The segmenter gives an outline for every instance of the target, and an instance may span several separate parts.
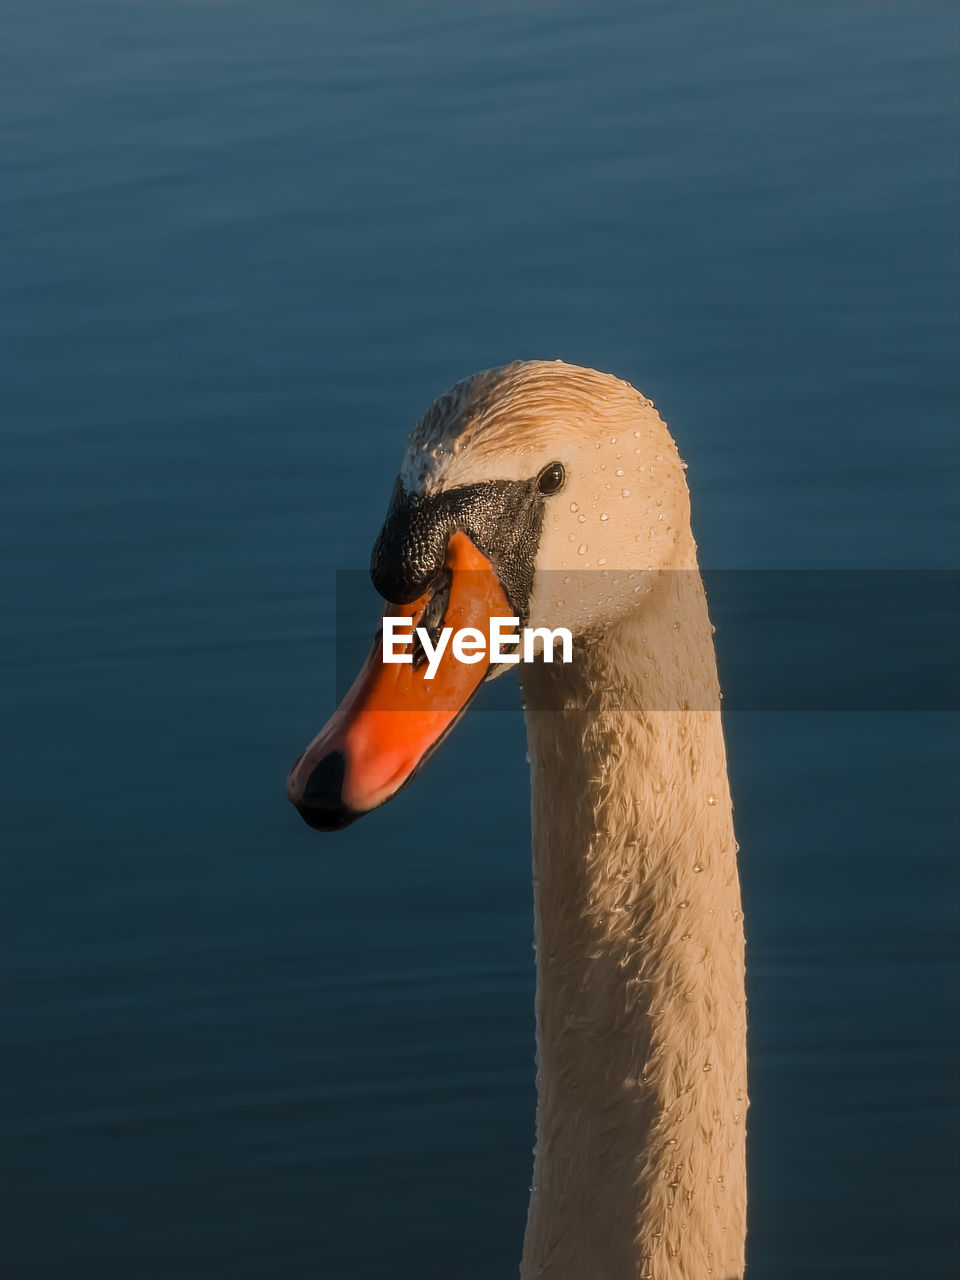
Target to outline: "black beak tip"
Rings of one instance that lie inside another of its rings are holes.
[[[324,757],[315,767],[308,778],[301,795],[292,801],[303,819],[312,829],[320,831],[336,831],[345,828],[362,815],[345,804],[342,798],[342,790],[345,773],[345,761],[342,751],[333,751]]]

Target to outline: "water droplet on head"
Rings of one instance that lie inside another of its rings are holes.
[[[623,476],[625,473],[623,468],[617,468],[615,474],[618,476]]]
[[[713,806],[717,804],[717,797],[711,793],[707,798],[707,805]]]
[[[575,502],[571,502],[569,508],[572,513],[576,513],[579,509],[579,505]]]
[[[621,490],[621,496],[625,497],[629,497],[631,493],[630,489],[625,488]]]
[[[583,555],[587,553],[588,549],[587,544],[581,544],[578,548],[578,554]]]

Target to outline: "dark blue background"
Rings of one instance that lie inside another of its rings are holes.
[[[436,394],[465,373],[519,356],[557,356],[621,373],[656,399],[687,457],[702,559],[712,570],[943,570],[955,562],[956,20],[944,2],[525,4],[74,3],[0,4],[0,57],[6,697],[3,906],[3,1274],[11,1280],[330,1277],[336,1280],[480,1280],[517,1273],[533,1138],[533,992],[526,772],[521,717],[497,700],[469,717],[419,781],[385,810],[334,839],[308,833],[283,798],[286,767],[331,710],[334,681],[334,571],[364,565],[410,425]],[[909,644],[878,661],[862,616],[852,619],[825,688],[859,680],[856,705],[771,700],[727,716],[748,931],[751,1026],[751,1275],[769,1278],[951,1276],[955,1259],[956,721],[948,706],[888,695],[913,679]],[[805,667],[811,631],[732,588],[718,636],[732,676],[767,662],[774,632],[789,672]],[[907,572],[891,576],[890,619],[912,609]],[[887,695],[862,698],[864,673]]]

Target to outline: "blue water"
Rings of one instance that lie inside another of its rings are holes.
[[[365,564],[408,428],[435,395],[465,373],[520,356],[557,356],[621,373],[656,398],[687,459],[703,562],[737,584],[740,569],[890,572],[889,619],[917,620],[910,570],[944,571],[956,562],[956,18],[949,2],[530,4],[70,3],[0,4],[5,686],[2,913],[4,1137],[0,1269],[9,1280],[178,1280],[182,1277],[479,1280],[516,1274],[530,1173],[534,1110],[531,914],[523,729],[509,698],[469,716],[415,785],[384,810],[334,838],[309,832],[284,799],[285,770],[332,707],[335,572]],[[758,1278],[952,1276],[956,1260],[956,720],[949,696],[905,696],[942,623],[876,661],[870,638],[888,635],[875,593],[867,639],[817,647],[818,696],[741,702],[727,720],[746,909],[751,1020],[750,1274]],[[768,636],[792,672],[806,667],[811,631],[731,588],[717,638],[733,682],[769,661]],[[831,703],[864,668],[878,693]]]

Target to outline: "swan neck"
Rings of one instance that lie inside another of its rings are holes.
[[[676,575],[649,608],[579,648],[571,667],[528,667],[523,676],[531,766],[537,1003],[538,1115],[534,1174],[521,1277],[584,1280],[598,1276],[648,1276],[663,1280],[727,1280],[742,1275],[745,1220],[746,1057],[742,919],[732,818],[711,631],[698,575]]]

